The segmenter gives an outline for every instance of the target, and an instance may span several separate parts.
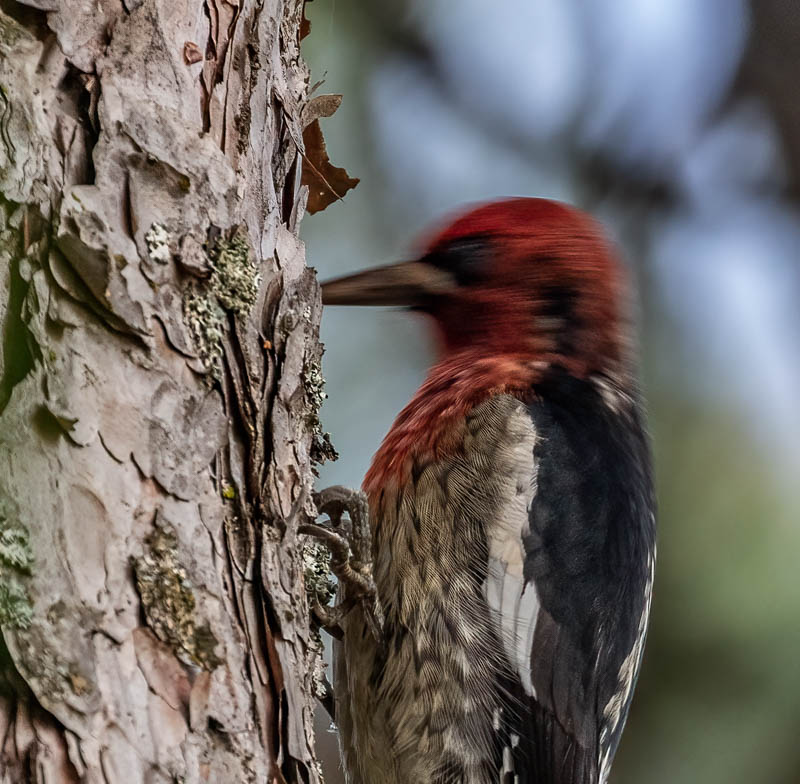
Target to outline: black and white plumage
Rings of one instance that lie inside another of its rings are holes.
[[[602,309],[585,314],[584,298],[609,296],[605,246],[587,259],[600,258],[601,275],[591,278],[565,237],[568,229],[599,243],[580,213],[546,202],[519,200],[481,220],[474,217],[438,240],[420,262],[434,269],[435,297],[412,303],[442,320],[443,270],[452,276],[459,297],[466,287],[494,290],[502,317],[483,325],[501,332],[501,341],[461,341],[446,334],[457,326],[443,323],[445,354],[414,399],[397,419],[365,480],[373,526],[374,575],[385,619],[384,645],[376,643],[358,612],[348,618],[336,668],[337,713],[348,781],[357,784],[599,784],[605,781],[626,719],[642,655],[649,612],[655,555],[655,517],[648,442],[618,323],[588,324]],[[524,262],[550,273],[515,283],[528,297],[515,297],[506,271],[493,270],[500,283],[480,271],[503,247],[503,237],[519,235],[521,219],[536,221],[558,239]],[[344,288],[328,287],[327,301],[354,301],[351,278]],[[527,313],[535,327],[530,344],[517,332]],[[597,361],[586,355],[590,329],[595,329]],[[552,261],[557,251],[568,260],[560,266]],[[586,255],[595,247],[587,240],[582,249]]]

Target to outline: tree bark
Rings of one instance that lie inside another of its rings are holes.
[[[297,234],[308,190],[298,184],[309,75],[298,53],[303,0],[27,0],[0,2],[0,612],[4,643],[0,697],[0,782],[319,782],[311,719],[321,666],[318,638],[309,628],[302,547],[296,527],[314,514],[311,492],[313,465],[327,451],[316,414],[321,398],[318,289]]]

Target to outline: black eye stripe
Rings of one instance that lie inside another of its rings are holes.
[[[577,316],[577,299],[578,293],[571,285],[549,284],[541,289],[542,299],[541,314],[549,317],[562,319],[566,321],[573,321]]]
[[[557,351],[564,356],[574,355],[578,349],[578,345],[575,341],[575,330],[581,326],[580,311],[578,304],[578,292],[574,287],[567,284],[549,284],[541,288],[541,298],[536,318],[540,328],[550,332],[556,343]]]
[[[459,285],[468,286],[486,279],[490,270],[490,263],[493,252],[493,246],[490,238],[483,235],[474,235],[456,239],[435,248],[421,260],[426,263],[451,273]]]

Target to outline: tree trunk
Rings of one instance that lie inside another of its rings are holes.
[[[295,527],[315,513],[310,494],[314,461],[326,450],[316,414],[321,397],[318,290],[296,233],[308,190],[298,184],[308,76],[299,52],[303,0],[26,0],[1,0],[0,11],[0,624],[5,642],[0,690],[0,782],[320,782],[311,721],[321,666],[318,639],[309,629],[302,548]]]

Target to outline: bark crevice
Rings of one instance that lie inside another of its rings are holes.
[[[0,416],[7,405],[15,386],[23,380],[34,368],[35,353],[27,338],[27,331],[23,317],[24,304],[27,291],[27,286],[20,273],[20,263],[18,258],[8,260],[8,271],[7,296],[3,329],[2,366],[0,376]]]

